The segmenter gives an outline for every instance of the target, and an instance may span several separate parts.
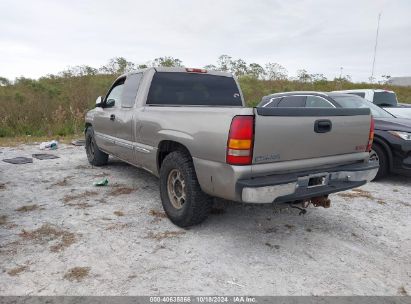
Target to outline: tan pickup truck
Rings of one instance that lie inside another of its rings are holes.
[[[133,165],[144,169],[159,177],[162,203],[165,211],[172,222],[182,227],[201,223],[207,216],[211,208],[212,196],[247,203],[283,203],[298,204],[312,202],[316,205],[324,204],[328,194],[360,186],[373,179],[378,169],[378,164],[369,161],[369,151],[373,136],[373,124],[369,109],[315,108],[252,108],[246,107],[238,84],[231,74],[200,69],[178,68],[151,68],[121,75],[113,84],[106,95],[97,99],[96,108],[87,113],[85,131],[87,156],[90,163],[97,166],[107,164],[109,154]]]

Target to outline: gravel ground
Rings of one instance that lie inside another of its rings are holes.
[[[411,294],[411,178],[391,177],[381,182],[373,182],[357,190],[331,195],[332,208],[309,208],[306,215],[300,217],[295,209],[276,209],[269,205],[248,205],[216,200],[212,216],[201,225],[184,230],[173,225],[164,215],[159,197],[157,179],[144,171],[112,159],[108,166],[102,168],[90,167],[83,147],[61,145],[58,150],[47,152],[58,155],[60,159],[46,160],[34,160],[33,164],[13,165],[0,161],[0,295],[7,295],[206,295],[226,295],[241,294],[264,295],[402,295]],[[41,153],[35,145],[23,145],[15,148],[0,148],[0,159]],[[107,177],[110,185],[104,187],[94,187],[92,183]]]

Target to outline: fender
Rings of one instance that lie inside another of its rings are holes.
[[[375,135],[374,139],[374,143],[378,144],[383,148],[386,153],[388,157],[389,163],[389,170],[391,171],[393,167],[393,157],[391,149],[388,144],[383,138],[378,136],[379,135]]]

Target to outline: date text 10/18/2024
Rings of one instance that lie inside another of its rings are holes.
[[[150,303],[257,303],[256,299],[255,297],[241,296],[229,296],[231,297],[223,296],[197,296],[193,297],[187,296],[157,296],[155,297],[150,297]]]

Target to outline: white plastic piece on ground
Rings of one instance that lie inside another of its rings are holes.
[[[40,143],[39,147],[41,150],[50,149],[57,149],[58,145],[58,141],[54,140],[48,142],[44,142]]]

